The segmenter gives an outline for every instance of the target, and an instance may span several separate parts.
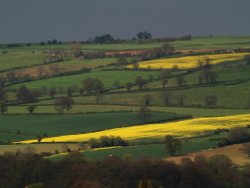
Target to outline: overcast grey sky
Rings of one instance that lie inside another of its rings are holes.
[[[116,37],[127,38],[131,38],[141,31],[145,30],[151,32],[155,37],[172,36],[178,36],[186,34],[199,35],[207,35],[211,33],[218,35],[243,35],[250,34],[250,0],[0,0],[0,43],[15,42],[35,42],[46,41],[49,39],[55,39],[64,41],[79,40],[84,40],[94,36],[109,33]]]

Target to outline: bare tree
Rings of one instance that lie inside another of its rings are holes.
[[[186,82],[186,81],[184,77],[180,75],[176,77],[176,82],[180,88],[182,86],[187,83]]]
[[[4,89],[0,88],[0,101],[5,101],[6,99],[6,91]]]
[[[22,102],[25,103],[32,102],[34,101],[36,97],[33,92],[32,92],[25,86],[21,86],[18,90],[16,94],[17,99]]]
[[[151,103],[153,99],[153,98],[150,94],[146,94],[144,97],[144,104],[145,106],[149,106]]]
[[[8,108],[7,104],[3,101],[0,101],[0,110],[1,114],[2,114],[6,112],[7,112]]]
[[[181,153],[179,152],[181,152],[182,144],[181,140],[173,137],[174,136],[168,135],[166,136],[165,137],[164,141],[166,145],[166,151],[172,156],[176,155],[177,152]]]
[[[72,98],[70,97],[61,97],[55,101],[55,109],[59,112],[63,114],[66,108],[67,112],[68,111],[71,109],[74,102]]]
[[[73,91],[72,87],[68,87],[67,89],[67,93],[68,97],[72,97]]]
[[[164,104],[168,106],[170,103],[170,99],[171,95],[170,92],[165,91],[163,92],[162,93],[162,97]]]
[[[128,83],[127,82],[125,86],[127,90],[129,92],[133,86],[133,84],[129,82]]]
[[[56,89],[53,87],[52,86],[49,90],[49,95],[52,97],[50,98],[54,98],[56,94]]]
[[[181,106],[185,105],[184,104],[184,94],[183,96],[182,94],[178,96],[178,104]]]
[[[145,79],[144,79],[140,76],[138,76],[135,80],[135,82],[138,86],[140,90],[144,89],[142,88],[145,87],[147,83]]]
[[[137,115],[140,121],[141,120],[143,122],[147,122],[148,121],[152,118],[152,114],[150,109],[145,106],[142,106],[139,110]]]
[[[84,90],[85,89],[81,88],[79,89],[79,93],[82,97],[83,96]]]
[[[161,80],[162,88],[166,88],[167,84],[168,84],[168,80],[165,78],[164,78]]]

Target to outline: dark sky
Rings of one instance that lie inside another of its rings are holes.
[[[94,36],[109,33],[116,37],[127,38],[132,38],[137,32],[145,30],[151,32],[155,37],[170,36],[178,36],[186,34],[199,35],[207,35],[211,33],[218,35],[245,35],[250,34],[250,0],[0,0],[0,43],[17,42],[35,42],[46,41],[49,39],[55,39],[64,41],[79,40],[84,40]]]

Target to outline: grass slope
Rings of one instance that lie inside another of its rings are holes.
[[[215,130],[219,128],[224,128],[229,129],[234,127],[245,126],[249,124],[250,119],[250,115],[249,114],[245,115],[241,115],[220,117],[196,118],[189,120],[184,120],[175,122],[163,123],[158,123],[142,125],[132,126],[128,127],[111,129],[97,132],[83,134],[73,135],[68,135],[43,139],[42,142],[74,142],[85,141],[91,138],[98,138],[102,136],[111,136],[109,135],[119,136],[127,140],[142,140],[159,139],[167,135],[172,135],[180,137],[190,137],[208,132]],[[20,143],[30,143],[37,142],[36,140],[27,140]]]
[[[0,120],[1,122],[0,127],[0,131],[5,132],[12,133],[8,138],[0,136],[0,140],[5,139],[13,140],[15,141],[19,139],[17,131],[21,132],[18,134],[28,135],[32,135],[34,139],[38,134],[42,135],[45,133],[49,136],[55,136],[69,134],[76,134],[108,129],[119,127],[127,126],[137,124],[142,122],[137,118],[137,114],[132,112],[118,112],[116,113],[95,113],[83,114],[61,115],[10,115],[0,116]],[[181,115],[162,113],[153,113],[152,121],[166,120],[177,117],[181,117]],[[17,138],[13,139],[16,133]],[[26,138],[22,138],[19,140],[28,139]]]
[[[89,150],[91,151],[83,151],[82,154],[87,158],[91,160],[100,160],[111,155],[114,156],[121,157],[125,157],[127,156],[136,159],[136,158],[145,157],[158,158],[162,158],[169,157],[169,155],[166,151],[165,148],[165,144],[151,144],[147,145],[141,145],[125,147],[108,148]],[[202,138],[196,138],[187,140],[183,142],[182,147],[182,154],[209,149],[217,146],[218,141],[211,141],[210,138],[212,137],[206,137]],[[65,154],[57,154],[59,155],[54,155],[47,157],[48,159],[53,160],[58,160],[62,159],[67,155]]]
[[[145,71],[121,70],[117,70],[115,71],[95,71],[88,73],[74,75],[57,77],[53,78],[46,79],[19,84],[17,84],[10,87],[13,88],[17,88],[22,85],[26,85],[28,88],[33,89],[39,89],[43,87],[47,87],[47,88],[52,86],[55,87],[68,87],[74,85],[78,86],[78,87],[82,86],[82,81],[87,78],[91,77],[92,78],[96,78],[101,79],[105,86],[106,87],[112,87],[114,82],[117,80],[122,86],[128,82],[134,82],[135,78],[138,76],[140,76],[147,79],[149,75],[153,75],[154,77],[158,77],[159,75],[159,71]]]

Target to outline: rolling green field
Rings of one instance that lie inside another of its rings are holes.
[[[139,108],[140,107],[132,106],[112,105],[101,105],[103,104],[98,105],[94,104],[86,105],[82,105],[74,104],[76,105],[72,105],[72,109],[68,110],[70,111],[66,111],[63,113],[70,114],[74,114],[92,112],[114,112],[129,111],[133,112],[138,110]],[[50,105],[36,105],[36,108],[34,112],[36,114],[57,114],[58,112],[55,108],[53,104],[48,104]],[[19,105],[17,106],[10,106],[9,105],[7,114],[28,114],[27,105]]]
[[[55,136],[69,134],[76,134],[90,132],[107,129],[126,126],[142,123],[137,117],[137,114],[132,112],[121,112],[113,113],[94,113],[82,114],[60,115],[10,115],[0,116],[1,125],[0,126],[0,131],[10,133],[8,138],[8,134],[3,135],[3,137],[0,136],[0,140],[11,140],[15,139],[16,142],[20,135],[30,135],[34,138],[38,135],[42,135],[45,133],[49,136]],[[152,119],[148,121],[166,121],[173,118],[182,117],[181,115],[165,113],[153,113]],[[13,138],[16,136],[17,134],[17,138]],[[19,134],[16,132],[20,132]]]
[[[9,52],[6,54],[1,54],[0,52],[0,71],[8,70],[10,69],[23,67],[27,67],[35,65],[42,64],[46,57],[45,55],[39,52],[34,54],[30,51],[26,52],[20,51],[16,51],[18,52]]]
[[[189,41],[179,41],[171,42],[176,49],[210,49],[208,48],[217,49],[235,49],[241,47],[250,47],[250,36],[215,36],[211,37],[205,36],[199,37],[194,37]],[[156,48],[161,46],[164,42],[134,42],[127,42],[116,44],[82,44],[81,48],[82,50],[99,51],[106,51],[129,50],[142,50]],[[29,46],[30,47],[24,46],[19,47],[7,48],[7,49],[11,51],[21,51],[38,50],[36,51],[43,50],[69,50],[71,46],[67,43],[64,43],[60,45],[44,45],[42,46],[37,44]],[[2,47],[2,50],[5,50],[6,48]]]
[[[184,96],[184,104],[186,107],[197,106],[204,106],[204,97],[209,95],[213,95],[217,96],[218,101],[217,108],[245,108],[249,100],[250,92],[250,81],[249,81],[234,85],[222,85],[206,87],[206,86],[190,88],[185,88],[181,89],[181,88],[174,90],[169,90],[172,97],[170,104],[174,105],[178,105],[178,96]],[[163,106],[165,105],[162,98],[162,91],[157,91],[151,92],[153,91],[142,92],[138,91],[133,93],[111,94],[105,94],[101,102],[107,104],[130,105],[144,105],[144,97],[146,93],[151,95],[153,99],[151,104],[154,106]],[[74,100],[76,104],[87,104],[91,103],[94,104],[96,99],[94,96],[87,96],[85,97],[75,97]],[[54,103],[53,101],[45,101],[38,104]]]
[[[159,47],[164,43],[162,42],[134,42],[130,41],[132,42],[126,42],[115,44],[82,44],[81,47],[82,50],[91,51],[109,51],[128,50],[143,50],[155,48]],[[43,46],[36,44],[29,46],[30,47],[25,46],[9,48],[8,49],[12,51],[21,51],[38,50],[36,51],[45,50],[70,50],[70,44],[68,43],[63,43],[65,44],[57,45],[43,45]],[[7,48],[3,48],[1,49],[5,49]]]
[[[250,70],[250,66],[246,65],[246,61],[234,61],[230,62],[226,62],[220,65],[214,66],[213,71],[216,73],[218,82],[235,81],[249,80],[250,78],[250,73],[249,75]],[[186,85],[189,85],[198,84],[198,78],[202,71],[198,70],[194,72],[183,76],[184,77],[186,81]],[[161,88],[162,86],[161,81],[156,81],[148,84],[148,88]],[[176,87],[177,85],[176,78],[172,78],[168,79],[168,87]]]
[[[16,132],[12,132],[14,133],[0,133],[0,143],[9,143],[22,140],[32,139],[36,138],[34,136],[24,135],[17,135]]]
[[[84,69],[92,69],[96,68],[100,66],[107,66],[112,63],[116,62],[116,58],[104,58],[100,59],[88,59],[90,60],[84,59],[68,59],[64,61],[55,63],[45,64],[34,64],[37,66],[33,66],[26,68],[22,68],[15,70],[16,76],[19,78],[23,77],[27,75],[36,78],[47,76],[52,76],[59,73],[62,74],[68,73],[76,71],[80,71]],[[6,77],[6,75],[12,70],[1,73],[0,76]],[[57,69],[57,72],[55,72],[55,69]]]
[[[93,71],[93,72],[74,75],[51,78],[35,81],[19,84],[17,84],[10,87],[13,88],[17,88],[21,86],[22,85],[24,85],[31,89],[39,89],[43,87],[62,87],[64,88],[69,87],[74,85],[75,86],[81,87],[82,85],[83,80],[87,78],[96,78],[101,79],[104,84],[105,87],[108,88],[112,87],[114,82],[117,80],[121,85],[123,85],[129,82],[134,82],[135,78],[139,76],[140,76],[146,79],[151,75],[154,77],[158,77],[160,73],[159,71],[146,71],[120,70],[116,70],[114,71]]]
[[[150,144],[146,145],[141,145],[125,147],[109,148],[98,150],[83,151],[82,153],[87,159],[94,160],[100,160],[111,155],[114,156],[121,157],[142,158],[140,157],[161,158],[165,158],[169,156],[170,155],[166,152],[165,145],[166,144]],[[211,138],[214,138],[214,136],[210,136],[212,137],[196,138],[187,140],[183,142],[182,154],[209,149],[217,146],[218,142],[219,141],[210,141]],[[62,159],[67,155],[63,154],[57,154],[59,155],[54,155],[47,157],[48,159],[53,160],[58,160]]]
[[[154,112],[161,112],[181,114],[188,115],[196,117],[207,117],[224,116],[235,115],[246,114],[250,113],[250,109],[236,109],[214,108],[211,109],[207,108],[199,108],[177,107],[168,107],[154,106],[150,106],[150,109]],[[84,105],[73,105],[71,110],[67,111],[64,112],[67,114],[74,114],[92,112],[100,113],[107,112],[122,112],[129,111],[134,112],[139,110],[140,106],[113,105],[99,104],[100,105],[92,104],[86,104]],[[54,104],[53,106],[53,101],[49,100],[51,101],[46,101],[48,103],[52,103],[50,104],[37,105],[35,110],[34,113],[37,114],[54,114],[58,113],[55,109]],[[28,114],[27,105],[20,105],[18,106],[9,106],[8,108],[8,112],[5,114]],[[46,102],[44,101],[43,101],[44,104]]]
[[[196,117],[215,117],[246,114],[250,114],[250,110],[245,108],[250,101],[250,67],[245,60],[229,61],[213,65],[213,71],[218,75],[217,82],[210,85],[204,84],[198,84],[198,76],[202,71],[198,69],[188,70],[169,70],[168,87],[162,90],[161,81],[157,81],[162,72],[158,70],[125,70],[124,66],[116,67],[108,65],[117,61],[116,58],[93,59],[89,60],[76,58],[69,56],[62,62],[44,65],[43,61],[50,58],[41,51],[52,50],[62,50],[70,52],[70,44],[64,43],[60,45],[47,45],[41,46],[37,44],[27,46],[8,48],[0,47],[0,76],[7,74],[8,70],[14,70],[17,75],[17,80],[25,75],[29,75],[40,80],[23,81],[19,84],[8,82],[12,85],[6,87],[8,98],[7,102],[15,105],[8,105],[8,112],[0,117],[0,141],[4,143],[36,139],[38,135],[46,134],[50,137],[94,132],[127,126],[146,124],[138,119],[137,112],[145,103],[144,96],[149,93],[152,97],[149,107],[154,117],[147,122],[167,121],[176,118],[183,118],[189,115]],[[211,37],[194,37],[189,41],[176,41],[171,43],[178,51],[184,53],[176,56],[185,56],[191,51],[204,54],[215,49],[226,50],[242,48],[250,48],[250,36],[215,36]],[[28,104],[17,104],[15,90],[24,85],[32,90],[49,89],[50,87],[63,88],[57,93],[56,98],[65,96],[64,92],[67,87],[74,87],[75,91],[73,97],[74,103],[71,110],[66,111],[64,115],[59,115],[55,109],[53,100],[46,93],[32,104],[37,105],[33,115],[28,114]],[[131,155],[136,158],[143,156],[148,156],[158,158],[168,157],[163,144],[150,144],[148,145],[138,145],[126,147],[96,149],[82,152],[84,156],[93,160],[98,160],[110,155],[120,156]],[[91,51],[110,51],[143,50],[159,48],[164,42],[139,42],[129,41],[121,44],[82,44],[81,48],[84,52]],[[96,95],[79,96],[78,90],[82,85],[82,81],[88,77],[100,79],[104,83],[105,89],[113,89],[104,92],[100,103],[96,105]],[[218,141],[209,141],[212,137],[194,138],[187,140],[183,140],[183,149],[182,154],[211,148],[216,146]],[[127,92],[124,88],[116,89],[113,82],[118,81],[120,86],[124,86],[129,82],[134,83],[137,76],[151,81],[144,90],[138,90],[138,86],[133,86],[131,92]],[[215,95],[218,101],[215,108],[205,108],[205,102],[204,98],[209,95]],[[37,144],[35,148],[54,153],[60,146],[52,143],[40,148]],[[187,82],[185,86],[179,87],[176,82],[176,77],[182,73]],[[170,106],[164,103],[162,96],[163,91],[170,93]],[[48,157],[53,160],[61,159],[65,154]],[[179,96],[184,96],[184,106],[179,106]],[[87,73],[77,73],[84,68],[92,69]],[[59,71],[55,74],[52,66],[56,65]],[[9,146],[1,146],[0,153]],[[42,77],[39,73],[42,68],[44,72]],[[70,75],[55,76],[57,74],[66,74]],[[156,131],[161,132],[165,127]],[[77,146],[72,146],[74,151]],[[148,144],[153,140],[147,140]]]

